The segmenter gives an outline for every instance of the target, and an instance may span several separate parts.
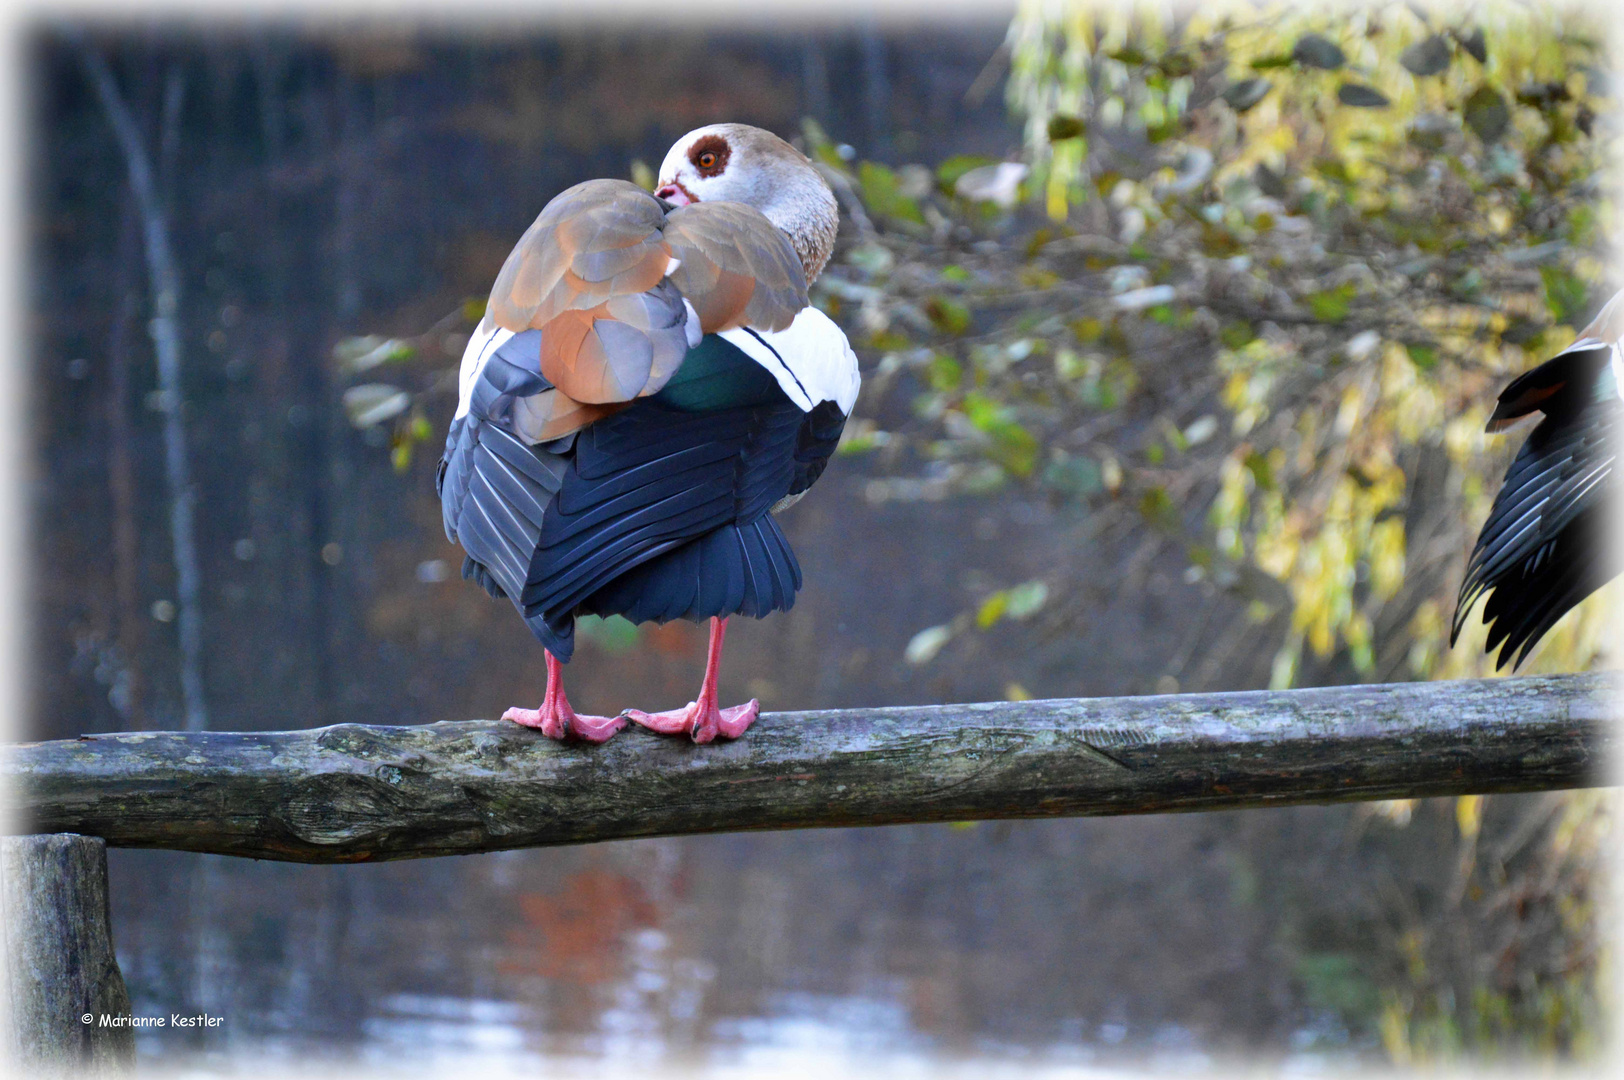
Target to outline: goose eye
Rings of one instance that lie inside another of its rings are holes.
[[[717,162],[717,156],[715,152],[711,151],[706,151],[699,155],[697,163],[701,169],[709,169],[714,168]]]

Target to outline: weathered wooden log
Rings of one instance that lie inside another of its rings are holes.
[[[2,769],[18,820],[30,831],[71,830],[105,837],[114,846],[158,847],[308,862],[364,861],[703,832],[977,819],[1186,811],[1328,801],[1555,789],[1605,784],[1600,765],[1611,750],[1614,682],[1601,674],[1257,692],[765,714],[741,741],[700,746],[631,729],[602,746],[555,742],[513,724],[475,720],[398,728],[342,724],[314,730],[266,733],[134,733],[12,746]]]
[[[130,1072],[135,1059],[130,1002],[112,945],[105,842],[97,837],[59,834],[7,837],[0,841],[0,900],[4,901],[5,1045],[25,1075],[115,1076]]]

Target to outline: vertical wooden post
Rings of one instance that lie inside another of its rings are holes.
[[[6,1055],[28,1075],[122,1076],[134,1066],[134,1044],[129,997],[114,952],[111,930],[105,841],[98,837],[62,833],[0,838],[0,898],[4,919],[4,979],[0,992]],[[119,1026],[103,1026],[103,1017],[120,1021]]]

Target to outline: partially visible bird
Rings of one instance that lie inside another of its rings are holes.
[[[1473,550],[1459,594],[1450,640],[1453,646],[1476,599],[1487,592],[1482,619],[1490,625],[1486,650],[1501,649],[1495,667],[1504,667],[1514,654],[1516,667],[1561,616],[1624,569],[1608,531],[1618,487],[1614,466],[1620,421],[1624,416],[1624,291],[1620,291],[1566,349],[1512,381],[1500,395],[1486,430],[1499,433],[1535,411],[1543,414],[1509,468]]]
[[[859,392],[857,360],[839,326],[809,303],[808,288],[830,256],[838,225],[836,198],[807,157],[773,134],[744,124],[717,124],[685,134],[663,160],[655,194],[618,180],[591,180],[568,189],[548,203],[505,261],[462,360],[459,401],[437,477],[447,535],[465,549],[463,576],[512,601],[546,650],[547,687],[539,709],[509,709],[503,717],[553,736],[605,741],[631,720],[664,733],[688,733],[696,743],[741,735],[759,713],[759,702],[719,709],[715,684],[729,615],[759,616],[791,607],[803,578],[795,555],[771,514],[798,500],[823,471]],[[573,652],[575,618],[580,615],[622,615],[631,621],[710,620],[710,643],[702,690],[686,709],[605,717],[575,714],[564,692],[561,666]]]

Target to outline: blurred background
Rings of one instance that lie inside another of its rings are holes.
[[[432,474],[455,402],[454,367],[508,249],[552,194],[591,176],[650,181],[670,142],[699,124],[734,119],[775,129],[819,160],[843,202],[841,246],[813,297],[848,330],[866,382],[840,451],[812,496],[782,516],[807,578],[792,613],[732,623],[721,695],[772,710],[1261,688],[1490,674],[1479,625],[1448,649],[1454,588],[1502,471],[1524,436],[1480,434],[1499,387],[1567,343],[1620,282],[1607,260],[1620,114],[1603,10],[1503,2],[1433,10],[1399,2],[1304,14],[1284,5],[1092,6],[1068,2],[819,21],[292,22],[35,24],[26,35],[27,297],[31,353],[31,738],[194,725],[235,731],[492,717],[541,697],[543,654],[510,608],[457,577],[462,554],[444,539]],[[1607,1041],[1608,950],[1597,929],[1612,801],[1590,792],[1117,819],[1010,822],[654,840],[374,866],[304,867],[162,852],[111,851],[114,934],[137,1014],[208,1011],[223,1028],[138,1032],[143,1067],[220,1074],[311,1069],[535,1071],[1020,1068],[1317,1071],[1390,1065],[1594,1063]],[[704,664],[703,629],[586,620],[569,687],[581,709],[666,708],[687,702]],[[1563,619],[1522,671],[1571,671],[1606,665],[1612,586]]]

